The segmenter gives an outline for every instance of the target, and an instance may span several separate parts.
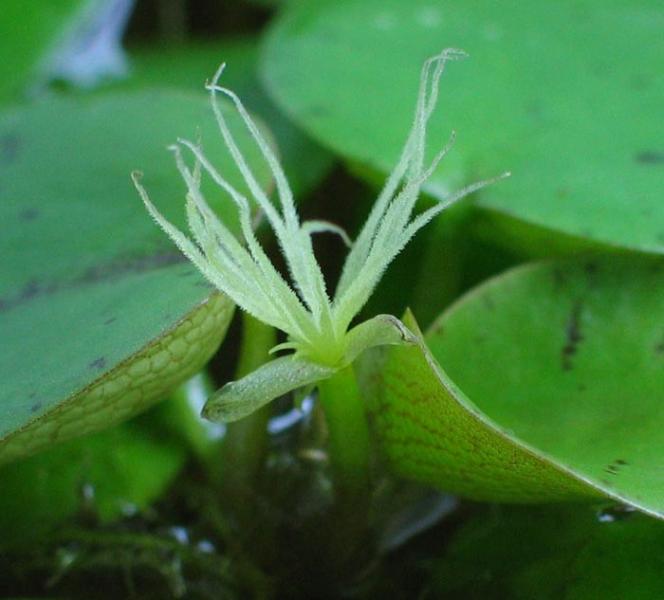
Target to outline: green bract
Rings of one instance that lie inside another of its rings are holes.
[[[227,385],[208,401],[203,414],[213,420],[232,421],[247,415],[274,398],[293,389],[325,379],[350,363],[365,349],[377,345],[401,343],[410,339],[410,333],[396,318],[382,315],[349,330],[349,326],[369,298],[386,268],[418,230],[451,204],[492,181],[484,181],[469,185],[414,217],[413,210],[422,185],[452,146],[454,135],[429,164],[425,164],[426,128],[437,102],[439,80],[447,62],[464,57],[464,52],[447,49],[425,61],[423,66],[413,123],[398,163],[390,175],[357,239],[352,243],[341,229],[325,221],[299,221],[291,190],[279,161],[239,99],[233,92],[217,85],[225,65],[220,67],[208,88],[219,129],[253,197],[254,203],[265,216],[276,235],[295,289],[290,286],[269,260],[253,232],[250,202],[222,176],[206,158],[200,145],[184,140],[172,146],[177,166],[187,185],[187,214],[194,241],[190,240],[163,217],[151,202],[135,175],[134,180],[149,212],[183,252],[209,280],[242,308],[260,320],[287,333],[288,340],[271,351],[294,350],[292,355],[277,359],[239,381]],[[236,143],[216,102],[217,93],[225,94],[234,104],[272,171],[280,203],[280,212],[272,203],[254,176]],[[324,231],[340,234],[350,248],[334,298],[330,299],[320,267],[313,252],[312,234]],[[217,219],[200,191],[203,171],[228,194],[238,210],[243,240],[239,239]],[[191,153],[195,162],[193,169],[184,162],[183,150]]]

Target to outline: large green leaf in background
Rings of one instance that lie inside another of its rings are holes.
[[[163,47],[156,50],[151,47],[129,49],[132,62],[132,70],[128,83],[133,86],[146,85],[173,86],[184,90],[195,91],[203,89],[204,82],[210,79],[223,61],[227,66],[220,83],[236,92],[245,104],[268,124],[277,144],[279,156],[295,196],[299,200],[323,178],[333,165],[331,155],[309,139],[286,118],[265,93],[257,75],[259,40],[255,37],[239,37],[216,42],[201,42]]]
[[[463,297],[434,324],[425,337],[426,345],[392,349],[383,376],[383,391],[376,409],[376,421],[383,445],[394,467],[402,474],[475,499],[520,502],[536,502],[590,498],[606,495],[664,519],[664,410],[664,263],[660,260],[612,259],[549,262],[517,268],[488,282]],[[405,323],[416,328],[412,317]]]
[[[53,47],[65,33],[83,7],[87,4],[86,0],[33,0],[29,2],[22,0],[2,0],[0,7],[0,56],[4,57],[0,64],[0,101],[12,99],[36,76],[39,65],[45,53]]]
[[[433,564],[430,597],[441,598],[463,598],[469,600],[501,600],[505,598],[516,600],[587,600],[595,598],[605,600],[660,600],[664,595],[664,524],[639,514],[614,510],[592,511],[586,507],[573,505],[562,507],[493,507],[457,531],[446,554]]]
[[[179,136],[196,136],[199,130],[209,158],[239,186],[239,176],[221,141],[207,102],[201,97],[155,90],[149,93],[129,93],[78,100],[54,100],[3,115],[0,122],[0,195],[2,276],[0,294],[0,462],[35,451],[48,444],[106,426],[126,418],[160,397],[202,366],[221,341],[232,312],[231,302],[214,292],[149,218],[129,178],[131,169],[144,169],[145,183],[156,204],[179,226],[184,227],[184,185],[165,147]],[[234,112],[229,120],[253,165],[259,163],[258,178],[267,183],[267,172]],[[232,209],[216,188],[209,188],[211,202],[231,225]]]
[[[376,0],[325,1],[289,4],[271,32],[264,47],[263,76],[279,105],[316,138],[351,160],[387,172],[396,162],[412,117],[422,60],[446,47],[464,48],[472,58],[449,66],[442,83],[440,107],[431,127],[430,143],[432,151],[443,146],[453,128],[459,133],[454,154],[462,157],[468,182],[510,170],[514,177],[481,192],[478,202],[492,217],[490,227],[496,235],[502,227],[510,243],[533,247],[533,241],[556,232],[566,241],[578,239],[657,253],[664,253],[664,159],[662,106],[664,102],[664,9],[658,0],[564,1],[554,3],[480,0],[476,2]],[[444,165],[426,186],[428,193],[441,197],[451,184]]]

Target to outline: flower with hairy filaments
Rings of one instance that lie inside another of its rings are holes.
[[[330,376],[353,361],[364,349],[376,345],[408,342],[413,336],[395,317],[381,315],[351,328],[351,323],[368,300],[389,264],[420,229],[449,206],[471,193],[507,175],[469,185],[445,198],[418,214],[413,214],[421,187],[453,145],[454,133],[429,164],[425,163],[427,125],[437,104],[439,80],[447,63],[465,56],[461,50],[447,49],[425,61],[422,69],[413,123],[397,164],[389,176],[357,238],[352,242],[342,229],[326,221],[300,221],[289,184],[276,155],[235,93],[219,85],[224,66],[220,67],[207,87],[220,133],[251,194],[249,199],[228,182],[209,161],[198,144],[182,139],[170,148],[187,187],[186,208],[192,240],[165,219],[150,200],[137,172],[133,179],[147,209],[154,219],[206,278],[240,307],[258,319],[286,333],[288,341],[273,348],[272,352],[288,350],[292,352],[273,361],[239,381],[229,383],[208,401],[203,413],[214,420],[231,421],[248,414],[282,393]],[[219,93],[231,100],[274,176],[279,201],[278,206],[273,203],[252,172],[227,124],[218,101]],[[322,272],[313,252],[312,235],[324,231],[339,234],[350,248],[334,296],[330,298]],[[236,237],[217,217],[207,203],[201,190],[201,172],[206,173],[228,196],[238,210],[241,238]],[[288,268],[290,284],[271,262],[256,237],[252,224],[252,206],[264,215],[275,235]],[[193,168],[186,164],[183,152],[188,152],[194,160]]]

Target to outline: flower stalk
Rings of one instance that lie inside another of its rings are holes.
[[[329,378],[319,382],[319,397],[325,416],[328,433],[328,446],[330,459],[338,491],[350,499],[364,498],[368,495],[370,447],[370,437],[364,407],[352,364],[341,369]]]

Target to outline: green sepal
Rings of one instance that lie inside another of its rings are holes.
[[[345,354],[345,366],[353,362],[361,353],[370,348],[385,345],[414,344],[418,343],[418,339],[395,315],[381,314],[361,323],[349,331],[347,335],[347,346]]]
[[[334,374],[336,369],[322,366],[303,359],[286,356],[271,361],[239,380],[228,383],[208,399],[202,411],[202,416],[212,421],[226,423],[236,421],[251,414],[272,400],[294,390],[327,378]]]

